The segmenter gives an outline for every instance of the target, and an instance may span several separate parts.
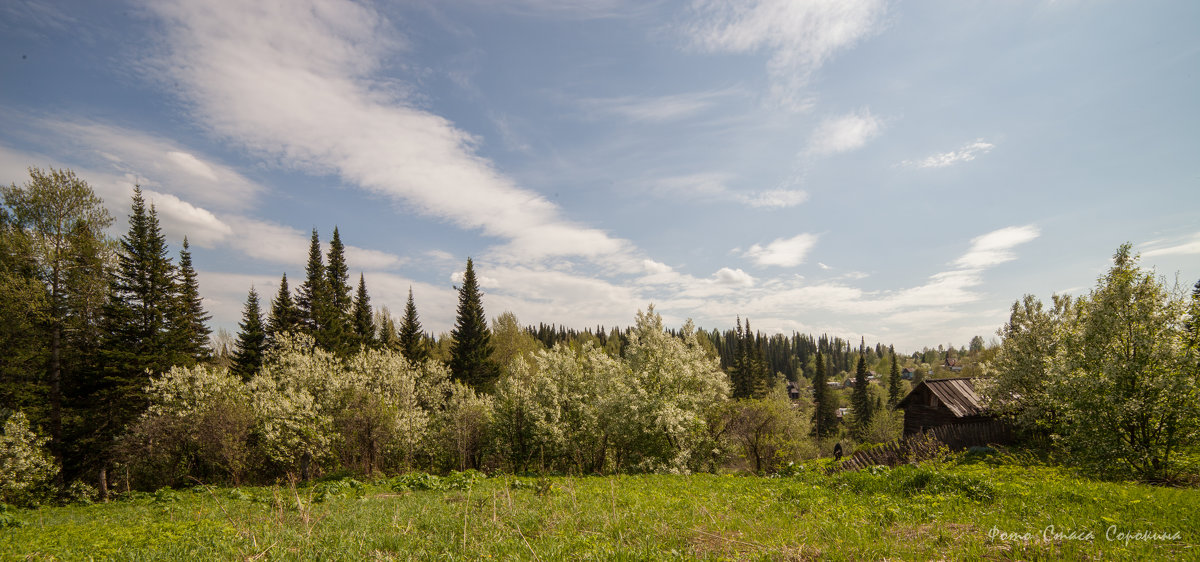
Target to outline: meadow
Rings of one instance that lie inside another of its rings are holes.
[[[1004,458],[961,455],[948,461],[828,474],[823,463],[794,467],[777,477],[712,474],[526,477],[468,472],[441,477],[417,473],[366,483],[350,478],[333,478],[302,486],[284,483],[270,487],[165,489],[152,493],[133,492],[108,503],[12,511],[0,514],[0,557],[7,559],[276,559],[517,559],[540,560],[582,559],[835,560],[910,559],[1200,559],[1200,490],[1090,480],[1058,467]]]

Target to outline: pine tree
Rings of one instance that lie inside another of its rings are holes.
[[[833,393],[829,390],[827,370],[823,354],[818,350],[816,357],[813,381],[814,399],[815,405],[813,421],[814,431],[818,438],[824,438],[835,434],[837,429],[836,404]]]
[[[135,187],[128,233],[121,239],[118,251],[118,267],[104,312],[104,341],[100,352],[103,363],[105,403],[109,413],[108,426],[115,432],[134,420],[146,403],[143,389],[150,376],[167,371],[182,353],[170,336],[171,328],[170,320],[172,309],[178,301],[174,266],[171,262],[154,207],[147,211],[140,187]]]
[[[891,368],[889,376],[889,406],[893,407],[901,400],[901,380],[900,373],[894,349],[894,346],[889,346],[889,352],[891,360]]]
[[[174,337],[182,353],[179,363],[189,365],[209,359],[211,355],[209,344],[210,330],[206,322],[212,318],[204,309],[199,291],[197,275],[193,267],[187,237],[184,237],[179,262],[177,316],[172,320]]]
[[[869,382],[867,378],[867,371],[865,361],[865,354],[861,346],[856,369],[855,384],[851,399],[854,416],[854,433],[856,438],[860,439],[866,435],[871,423],[873,411],[868,388]]]
[[[414,302],[412,290],[410,286],[403,320],[399,332],[399,344],[403,355],[412,363],[423,363],[428,357],[428,350],[424,343],[424,337],[421,325]]]
[[[353,309],[354,331],[360,343],[369,347],[375,345],[376,341],[374,335],[374,326],[370,304],[369,296],[365,285],[365,280],[362,274],[360,274],[360,279],[355,297],[353,303]]]
[[[275,298],[272,302],[265,331],[269,345],[282,333],[299,331],[302,327],[301,314],[296,304],[292,298],[287,279],[286,272],[281,277],[279,289]]]
[[[243,381],[249,381],[261,368],[266,348],[266,334],[262,323],[259,299],[256,291],[252,286],[248,295],[238,333],[231,371],[241,377]]]
[[[454,378],[467,384],[478,391],[490,390],[492,383],[498,374],[498,370],[491,360],[492,351],[490,343],[490,335],[473,266],[472,260],[468,258],[459,297],[455,326],[451,333],[452,339],[450,369]]]

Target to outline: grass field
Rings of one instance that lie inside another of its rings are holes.
[[[505,476],[472,478],[470,474],[441,478],[418,475],[366,484],[344,478],[302,487],[208,488],[140,494],[106,504],[8,511],[14,524],[0,531],[0,555],[5,559],[338,559],[752,559],[775,560],[840,559],[1114,559],[1200,560],[1200,490],[1085,480],[1059,468],[961,459],[955,462],[827,475],[821,470],[798,470],[796,475],[774,478],[724,475],[519,478]]]

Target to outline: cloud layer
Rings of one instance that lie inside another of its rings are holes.
[[[560,208],[539,194],[521,188],[473,150],[476,139],[444,118],[415,107],[406,100],[402,88],[375,80],[387,57],[404,43],[377,11],[346,0],[318,0],[287,4],[259,3],[249,10],[243,2],[227,0],[215,3],[157,2],[149,7],[165,25],[164,55],[154,65],[181,87],[178,91],[192,106],[195,117],[216,134],[230,139],[253,151],[279,158],[287,165],[320,172],[331,171],[353,186],[395,199],[408,208],[505,241],[499,250],[519,261],[556,256],[579,256],[598,259],[629,251],[629,243],[563,218]]]

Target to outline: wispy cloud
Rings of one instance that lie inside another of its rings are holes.
[[[222,210],[235,210],[253,206],[267,189],[262,185],[194,150],[157,135],[93,120],[64,117],[45,118],[0,111],[0,122],[9,127],[17,127],[28,142],[45,147],[56,154],[70,154],[74,165],[86,166],[106,177],[121,177],[121,194],[127,193],[129,185],[136,182],[151,190]]]
[[[972,239],[969,251],[954,263],[960,267],[977,269],[989,267],[1015,259],[1015,255],[1012,250],[1015,246],[1029,242],[1035,239],[1040,235],[1040,231],[1036,226],[1030,225],[1003,228]]]
[[[685,27],[685,31],[696,46],[706,51],[744,53],[765,51],[770,53],[768,71],[772,79],[772,97],[786,107],[802,110],[811,104],[802,93],[812,74],[837,52],[851,47],[881,29],[886,11],[886,2],[882,0],[742,0],[731,2],[696,0],[693,4],[694,17]]]
[[[630,243],[564,218],[559,208],[541,195],[518,186],[473,150],[477,140],[445,119],[406,102],[400,89],[390,88],[376,76],[383,59],[404,43],[373,8],[343,0],[315,0],[301,4],[255,5],[254,10],[235,0],[224,0],[216,3],[156,2],[149,7],[165,24],[164,54],[154,65],[192,106],[195,117],[214,132],[254,151],[276,156],[288,165],[340,175],[347,183],[403,202],[409,209],[508,241],[498,249],[521,261],[554,256],[601,258],[630,251]]]
[[[801,204],[808,200],[808,193],[802,190],[788,189],[780,189],[756,192],[735,194],[735,198],[740,202],[750,207],[779,209],[793,207]]]
[[[734,90],[721,90],[648,97],[627,96],[606,98],[584,98],[578,102],[585,110],[607,116],[614,115],[635,121],[652,122],[665,122],[690,117],[712,108],[723,98],[735,94]]]
[[[865,108],[846,115],[827,119],[821,122],[810,137],[806,151],[811,154],[823,156],[859,149],[882,132],[883,124],[880,119],[871,114],[869,110]]]
[[[1156,241],[1143,245],[1148,249],[1142,250],[1141,255],[1145,257],[1151,257],[1171,255],[1183,255],[1200,254],[1200,233],[1196,233],[1188,239],[1177,239],[1173,241]]]
[[[751,247],[743,254],[761,266],[770,266],[793,267],[803,263],[805,257],[815,244],[817,240],[817,236],[813,234],[803,233],[790,238],[779,238],[764,246],[756,244]]]
[[[920,160],[912,161],[908,160],[901,162],[903,166],[914,168],[943,168],[963,162],[973,161],[978,156],[990,152],[995,145],[978,138],[977,140],[967,144],[956,150],[932,155]]]
[[[809,196],[805,190],[791,188],[771,189],[758,191],[732,189],[728,184],[734,180],[732,175],[720,173],[700,173],[662,178],[653,182],[653,191],[665,197],[676,198],[692,201],[707,202],[735,202],[753,208],[778,209],[794,207],[807,201]]]

